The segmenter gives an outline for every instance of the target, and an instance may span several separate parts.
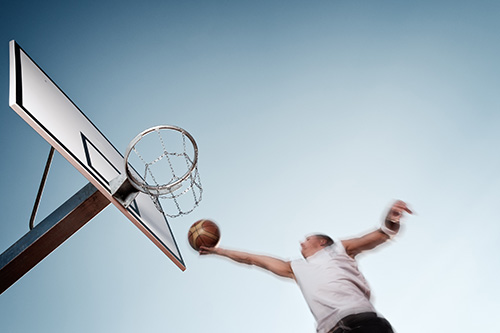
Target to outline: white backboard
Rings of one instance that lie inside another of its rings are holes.
[[[153,242],[181,269],[185,271],[185,265],[167,220],[165,216],[156,208],[154,203],[147,194],[139,193],[132,204],[127,209],[123,206],[111,195],[110,182],[116,177],[124,173],[124,160],[122,155],[68,97],[20,47],[15,41],[10,41],[10,88],[9,103],[11,108],[19,115],[77,169]]]

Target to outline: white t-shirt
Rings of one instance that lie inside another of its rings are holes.
[[[306,259],[292,260],[291,265],[297,282],[311,311],[317,322],[317,332],[324,333],[334,327],[337,322],[346,316],[353,314],[365,312],[376,312],[370,301],[370,289],[365,279],[358,269],[356,261],[347,255],[344,247],[340,241],[336,241],[333,245],[319,251]]]

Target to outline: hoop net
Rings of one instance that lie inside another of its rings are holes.
[[[191,213],[200,203],[203,191],[198,170],[198,149],[195,140],[188,132],[181,128],[169,125],[162,125],[153,127],[141,133],[130,142],[125,154],[125,163],[126,175],[132,185],[138,190],[150,195],[159,211],[169,217],[174,218]]]

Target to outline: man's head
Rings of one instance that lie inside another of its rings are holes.
[[[314,234],[306,237],[306,238],[301,244],[301,252],[304,258],[307,258],[326,247],[331,245],[335,242],[328,236],[323,234]]]

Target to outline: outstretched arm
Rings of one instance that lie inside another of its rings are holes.
[[[245,252],[230,250],[218,247],[206,248],[208,247],[200,247],[200,255],[214,254],[228,258],[239,263],[257,266],[267,270],[279,276],[294,279],[293,271],[290,263],[273,257],[262,255],[253,254]]]
[[[373,249],[385,242],[399,232],[401,219],[404,215],[404,213],[412,214],[412,212],[403,201],[396,201],[392,206],[389,211],[381,228],[365,235],[361,237],[342,241],[343,246],[346,250],[347,254],[353,258],[362,252]]]

